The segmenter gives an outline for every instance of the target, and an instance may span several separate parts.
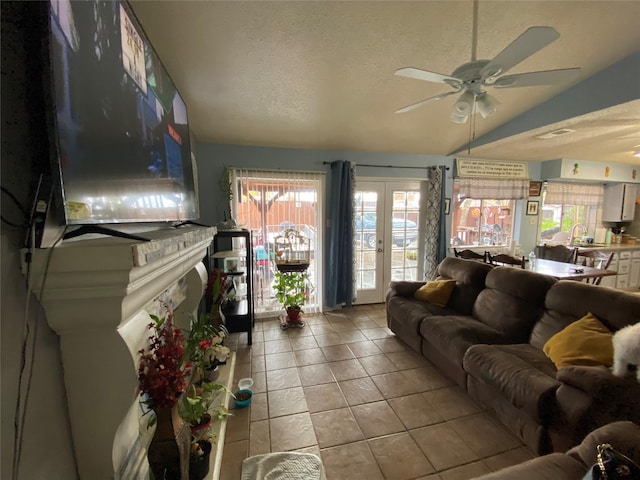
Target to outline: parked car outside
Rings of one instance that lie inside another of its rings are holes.
[[[410,220],[406,220],[399,218],[392,218],[392,243],[398,247],[402,247],[416,241],[418,235],[417,224]],[[365,245],[369,248],[375,248],[376,244],[376,231],[377,219],[375,213],[366,213],[363,215],[356,215],[356,231],[362,231],[362,237]]]

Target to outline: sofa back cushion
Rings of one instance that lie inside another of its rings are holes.
[[[507,341],[513,343],[526,343],[529,338],[533,326],[540,318],[544,311],[544,303],[547,292],[557,281],[552,277],[535,273],[515,267],[495,267],[486,277],[486,287],[478,296],[473,308],[473,316],[477,319],[501,332]]]
[[[493,266],[477,261],[464,259],[453,257],[446,257],[438,266],[435,273],[435,279],[453,279],[457,282],[455,287],[448,302],[448,307],[464,315],[470,315],[474,304],[478,295],[485,287],[485,280],[488,273],[492,270]]]
[[[539,322],[537,322],[532,331],[529,343],[541,350],[545,343],[554,335],[576,320],[580,319],[590,312],[594,315],[610,330],[614,332],[627,325],[640,321],[640,295],[634,294],[605,287],[567,280],[558,282],[550,288],[545,299],[545,310]]]

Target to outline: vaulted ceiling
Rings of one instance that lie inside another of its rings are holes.
[[[198,141],[250,145],[383,152],[400,152],[445,155],[462,151],[467,153],[470,139],[487,139],[472,144],[471,155],[484,158],[535,160],[566,158],[640,164],[640,159],[630,153],[640,149],[640,58],[637,54],[626,70],[638,85],[609,102],[595,102],[595,109],[575,110],[569,116],[553,113],[554,101],[562,92],[576,92],[591,77],[638,52],[640,45],[640,1],[479,1],[477,7],[477,59],[491,59],[531,26],[553,26],[561,37],[512,68],[508,74],[573,67],[582,67],[574,78],[556,85],[489,90],[501,103],[490,117],[474,116],[475,121],[459,124],[449,121],[456,94],[403,114],[393,112],[399,108],[450,90],[450,86],[394,76],[396,69],[409,66],[449,74],[472,57],[474,1],[462,0],[401,2],[397,1],[132,1],[133,8],[188,105],[191,126]],[[574,102],[585,105],[620,88],[615,77],[587,94],[576,94]],[[533,137],[566,127],[576,131],[544,142]]]

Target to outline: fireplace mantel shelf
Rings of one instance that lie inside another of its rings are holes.
[[[137,388],[138,351],[147,344],[149,313],[164,316],[163,304],[175,310],[175,322],[180,327],[188,327],[189,317],[196,311],[206,284],[206,272],[202,261],[216,231],[214,227],[187,226],[182,228],[136,232],[140,237],[150,238],[148,242],[106,236],[80,237],[65,241],[51,249],[38,249],[33,252],[30,268],[31,288],[43,305],[49,325],[60,337],[69,414],[80,478],[138,478],[145,465],[143,455],[146,445],[141,445],[141,427]]]

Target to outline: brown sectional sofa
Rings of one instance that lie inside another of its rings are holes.
[[[596,461],[597,451],[597,444],[608,443],[618,451],[628,457],[637,464],[640,464],[640,425],[627,421],[620,421],[611,423],[597,429],[589,434],[582,442],[565,453],[551,453],[477,478],[473,480],[580,480]]]
[[[640,385],[634,378],[622,379],[613,376],[608,368],[570,366],[558,370],[542,350],[544,343],[567,325],[592,311],[612,332],[640,320],[640,296],[602,287],[570,281],[558,281],[551,277],[512,267],[492,267],[481,262],[448,257],[438,267],[435,278],[456,280],[456,287],[446,307],[438,307],[414,298],[414,293],[425,282],[392,282],[386,296],[387,323],[390,329],[402,340],[437,366],[440,370],[466,390],[473,399],[489,408],[501,422],[538,454],[566,450],[580,441],[589,431],[616,420],[631,420],[640,424]]]

